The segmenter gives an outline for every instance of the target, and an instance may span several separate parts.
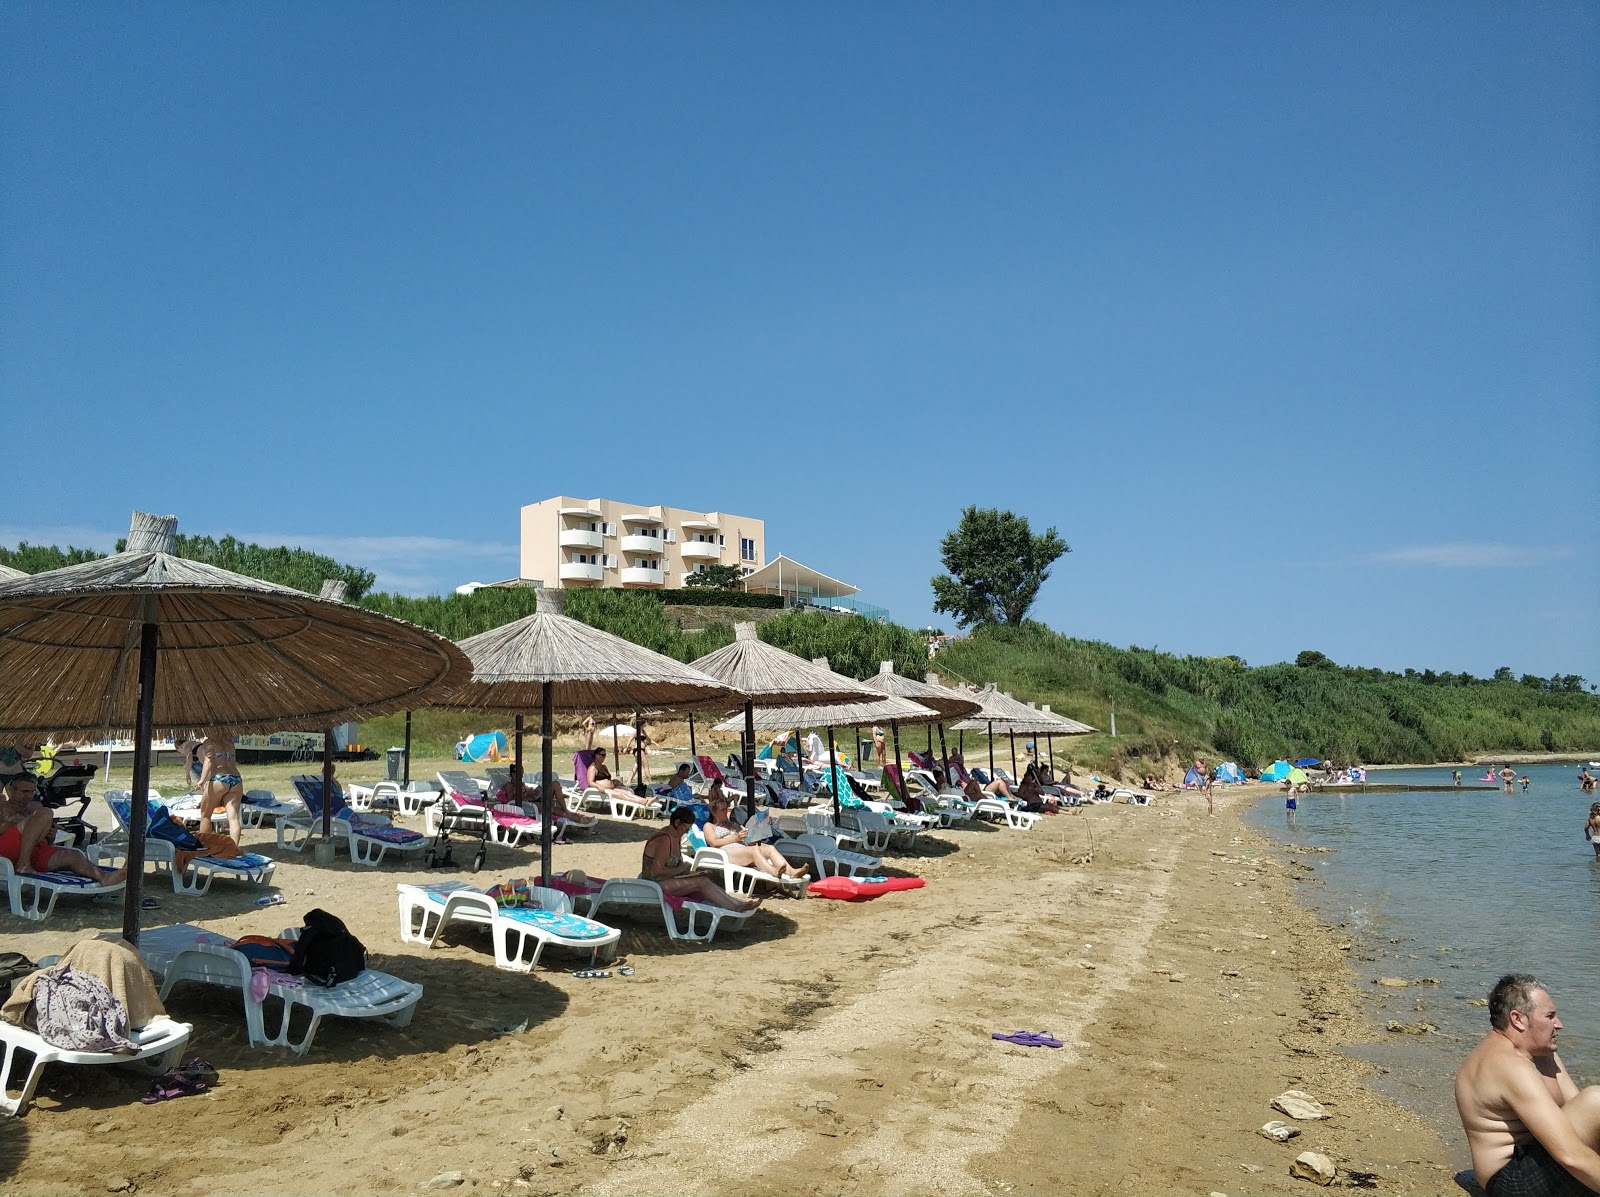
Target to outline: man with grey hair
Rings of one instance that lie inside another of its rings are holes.
[[[1535,978],[1525,974],[1507,974],[1498,981],[1489,995],[1491,1030],[1466,1058],[1455,1079],[1455,1096],[1478,1180],[1490,1197],[1562,1197],[1600,1191],[1600,1085],[1578,1090],[1556,1052],[1556,1040],[1562,1025],[1547,989]]]

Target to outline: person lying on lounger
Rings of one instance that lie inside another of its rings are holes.
[[[98,867],[83,853],[74,849],[56,846],[50,842],[53,826],[52,811],[37,800],[37,781],[32,773],[20,772],[5,779],[0,798],[0,854],[22,872],[69,872],[99,884],[116,884],[126,879],[126,869],[111,870]]]
[[[654,833],[644,845],[640,878],[659,884],[664,894],[706,903],[737,912],[746,912],[758,908],[760,901],[742,901],[731,896],[715,880],[704,874],[693,873],[682,855],[682,838],[696,819],[692,807],[683,806],[673,809],[667,826]]]
[[[583,828],[593,827],[598,821],[598,815],[576,811],[568,806],[564,792],[558,780],[552,779],[549,787],[552,819],[558,828],[564,823]],[[522,780],[524,770],[514,762],[508,770],[509,776],[507,783],[496,794],[496,801],[513,805],[536,804],[538,800],[537,789]]]
[[[749,831],[732,820],[729,799],[720,792],[720,785],[715,783],[708,801],[710,817],[701,829],[708,847],[723,850],[732,864],[752,868],[775,879],[806,877],[805,870],[793,867],[776,848],[769,844],[747,844]]]

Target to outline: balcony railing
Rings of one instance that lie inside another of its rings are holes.
[[[665,584],[666,576],[663,570],[638,567],[629,567],[625,566],[619,572],[621,584],[625,586],[661,586]]]
[[[603,548],[603,537],[598,531],[580,530],[561,530],[558,537],[559,546],[567,548]]]
[[[682,555],[686,560],[704,560],[715,561],[720,560],[722,549],[715,543],[692,541],[687,541],[680,544]]]
[[[599,564],[577,563],[561,563],[558,568],[559,578],[563,581],[585,581],[602,582],[604,569]]]
[[[666,551],[667,543],[663,538],[636,534],[622,534],[618,540],[619,547],[625,552],[646,552],[654,554],[660,554]]]

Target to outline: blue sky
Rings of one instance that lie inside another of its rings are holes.
[[[1314,647],[1347,664],[1600,675],[1600,263],[1593,222],[1600,205],[1600,9],[1586,4],[567,4],[113,5],[9,3],[0,23],[0,401],[36,470],[0,500],[0,538],[109,546],[133,508],[178,513],[184,531],[302,544],[378,570],[381,585],[418,594],[514,574],[518,507],[557,493],[764,515],[770,547],[855,583],[903,623],[928,622],[940,538],[967,504],[1011,508],[1070,542],[1035,614],[1069,634],[1268,663]]]

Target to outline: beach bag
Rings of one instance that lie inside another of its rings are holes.
[[[355,979],[366,967],[366,949],[338,917],[319,908],[306,912],[300,936],[295,942],[295,949],[290,971],[303,976],[308,981],[321,986],[330,987]]]
[[[74,970],[69,964],[41,973],[34,983],[33,1006],[39,1035],[52,1045],[74,1051],[135,1053],[138,1049],[128,1036],[128,1018],[126,1009],[100,978]]]
[[[252,967],[287,973],[292,972],[295,947],[295,941],[261,936],[250,935],[238,938],[232,946],[249,960]]]
[[[0,953],[0,1003],[10,996],[13,982],[35,971],[36,967],[33,961],[20,952],[9,951]]]
[[[181,851],[195,852],[203,849],[203,844],[198,838],[172,819],[164,808],[152,807],[148,810],[149,818],[146,837],[159,839],[168,842]]]

